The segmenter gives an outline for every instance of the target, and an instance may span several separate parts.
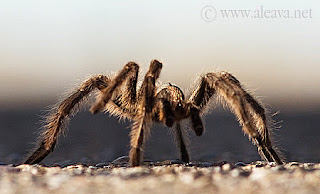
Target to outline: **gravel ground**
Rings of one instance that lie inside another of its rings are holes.
[[[127,167],[126,158],[121,158],[109,164],[84,165],[86,164],[58,165],[48,167],[37,165],[0,165],[0,193],[4,194],[17,193],[123,193],[214,193],[312,193],[320,193],[320,163],[305,163],[291,162],[284,165],[276,165],[273,163],[267,163],[259,161],[248,164],[240,162],[234,164],[223,162],[218,163],[198,162],[192,162],[187,164],[183,164],[178,161],[146,162],[143,166],[132,168]]]

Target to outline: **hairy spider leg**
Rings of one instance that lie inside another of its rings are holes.
[[[134,68],[133,67],[132,72],[126,74],[122,74],[123,78],[118,76],[116,76],[114,80],[116,80],[122,83],[117,83],[117,88],[114,88],[113,91],[108,90],[100,93],[100,97],[96,101],[102,100],[103,96],[111,96],[111,99],[104,105],[106,109],[104,110],[114,116],[118,117],[120,119],[125,118],[130,120],[134,120],[133,119],[137,113],[137,84],[139,71],[139,67],[137,64],[133,64]],[[112,92],[112,94],[107,94],[104,92]],[[131,63],[134,63],[130,61],[127,65]],[[125,69],[121,71],[126,71],[126,66]],[[99,105],[99,102],[95,103]],[[119,91],[115,90],[119,89]],[[119,87],[122,86],[122,88]]]
[[[203,134],[204,130],[204,128],[202,120],[200,117],[200,110],[196,107],[192,105],[190,105],[190,111],[192,126],[192,128],[197,136],[201,136]]]
[[[199,115],[200,113],[204,111],[210,99],[214,94],[215,93],[215,89],[210,85],[210,81],[206,75],[201,78],[201,80],[199,84],[192,93],[188,100],[188,104],[191,104],[190,109],[191,113],[191,117],[193,125],[193,128],[195,132],[198,136],[202,135],[203,131],[203,126],[202,121]]]
[[[241,125],[243,130],[249,137],[254,139],[254,143],[257,145],[260,155],[268,161],[271,162],[275,162],[278,164],[283,164],[280,158],[276,152],[272,148],[268,134],[268,130],[265,118],[265,112],[261,105],[255,100],[242,88],[240,83],[235,77],[228,73],[224,72],[219,74],[213,73],[207,74],[207,77],[211,79],[212,83],[211,87],[217,91],[218,95],[222,97],[227,103],[231,110],[237,117]],[[247,97],[250,96],[250,98]]]
[[[189,102],[193,104],[197,107],[202,111],[205,109],[211,97],[215,94],[215,90],[214,87],[211,86],[211,81],[206,74],[205,76],[201,77],[201,80],[199,84],[196,88],[192,93],[188,101]]]
[[[95,76],[91,78],[86,81],[72,94],[62,102],[58,108],[50,113],[45,122],[47,123],[43,128],[45,129],[40,136],[38,140],[38,147],[28,158],[24,163],[27,164],[35,164],[41,162],[47,155],[53,151],[56,144],[58,138],[60,134],[65,132],[66,127],[67,123],[69,117],[77,112],[81,103],[86,96],[96,88],[100,90],[106,88],[110,80],[105,76],[101,75],[99,76]]]
[[[129,62],[129,63],[125,65],[123,69],[111,80],[108,86],[102,90],[101,89],[101,94],[99,98],[94,105],[90,108],[91,113],[95,114],[101,111],[105,108],[105,106],[109,101],[111,98],[113,93],[127,78],[131,73],[136,74],[137,71],[138,73],[139,67],[136,63],[132,62]]]
[[[178,122],[177,121],[173,127],[172,132],[174,134],[175,142],[180,151],[180,157],[182,161],[187,163],[190,162],[189,151],[188,149],[189,145],[189,141],[188,136],[185,131],[184,128],[183,130],[179,121]]]
[[[142,150],[144,146],[146,139],[150,133],[150,129],[152,122],[152,114],[153,108],[155,104],[155,92],[156,88],[155,83],[159,76],[162,68],[162,64],[156,60],[151,61],[149,69],[144,79],[141,87],[138,94],[138,112],[133,124],[132,129],[130,134],[131,136],[131,147],[129,155],[130,160],[130,164],[132,167],[139,166],[142,160]]]
[[[257,139],[257,143],[261,145],[265,148],[265,152],[262,151],[263,153],[268,152],[270,156],[273,159],[270,161],[275,161],[276,163],[281,164],[283,163],[281,159],[273,148],[272,145],[269,135],[269,133],[267,121],[264,108],[249,94],[245,94],[245,98],[248,103],[247,107],[252,117],[256,118],[256,120],[255,124],[258,129],[258,130],[261,135],[260,140]]]

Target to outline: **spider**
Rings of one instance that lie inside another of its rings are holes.
[[[201,118],[210,101],[214,96],[218,96],[224,100],[230,109],[237,117],[244,133],[247,134],[254,144],[258,147],[258,151],[262,158],[269,162],[274,162],[278,164],[284,164],[271,144],[270,137],[265,111],[262,105],[255,100],[251,95],[244,90],[240,83],[234,76],[227,72],[213,73],[207,73],[201,77],[199,85],[193,91],[188,99],[186,99],[181,89],[173,84],[161,87],[157,86],[156,82],[159,77],[163,64],[156,60],[152,60],[146,74],[140,87],[137,86],[138,79],[139,67],[136,63],[132,62],[127,63],[115,76],[108,76],[102,75],[94,76],[82,83],[78,89],[68,97],[47,117],[43,132],[39,138],[38,148],[31,154],[25,162],[25,164],[33,164],[38,163],[44,159],[47,155],[53,151],[60,134],[65,131],[67,122],[70,117],[75,114],[79,106],[88,95],[97,89],[100,91],[95,103],[90,108],[91,113],[95,114],[103,110],[121,118],[126,118],[133,122],[130,135],[131,137],[129,159],[130,166],[138,166],[142,163],[143,157],[143,148],[153,123],[162,123],[172,129],[180,154],[181,161],[188,163],[190,159],[188,151],[188,139],[185,133],[185,129],[181,125],[181,121],[185,119],[191,119],[191,127],[197,136],[202,136],[204,129],[203,123]]]

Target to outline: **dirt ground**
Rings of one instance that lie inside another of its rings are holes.
[[[199,163],[179,164],[173,161],[165,161],[160,163],[148,163],[141,167],[129,168],[124,164],[117,164],[113,163],[109,164],[85,165],[80,164],[65,166],[45,167],[38,165],[20,165],[15,167],[7,165],[0,166],[0,193],[4,194],[21,193],[30,193],[34,194],[41,193],[126,193],[191,193],[281,193],[320,193],[320,163],[301,163],[293,162],[282,165],[276,165],[272,163],[258,162],[247,164],[240,162],[235,164],[227,163]]]

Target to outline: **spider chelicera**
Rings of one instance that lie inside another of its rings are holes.
[[[127,63],[115,76],[106,76],[102,75],[94,76],[82,83],[78,89],[64,100],[47,118],[43,133],[40,137],[38,147],[25,162],[27,164],[33,164],[38,163],[54,150],[59,135],[65,131],[68,119],[77,112],[79,106],[88,95],[96,89],[100,91],[95,104],[91,107],[90,111],[94,114],[104,110],[114,115],[131,120],[133,123],[130,135],[131,137],[131,147],[129,155],[131,166],[139,166],[143,159],[142,151],[147,138],[153,123],[158,122],[162,123],[172,129],[180,155],[182,162],[190,162],[188,150],[188,141],[185,129],[181,126],[181,121],[185,119],[191,119],[191,127],[197,136],[202,136],[204,129],[201,117],[209,102],[214,96],[218,96],[225,101],[228,106],[238,119],[244,132],[258,148],[259,153],[263,159],[269,162],[275,162],[282,165],[281,159],[271,144],[269,130],[265,113],[264,107],[248,93],[243,88],[238,80],[233,76],[226,72],[214,73],[207,73],[201,77],[199,84],[193,91],[188,99],[186,99],[181,89],[175,85],[169,84],[159,88],[156,83],[162,68],[162,63],[153,59],[140,87],[137,87],[139,67],[136,63],[132,62]]]

